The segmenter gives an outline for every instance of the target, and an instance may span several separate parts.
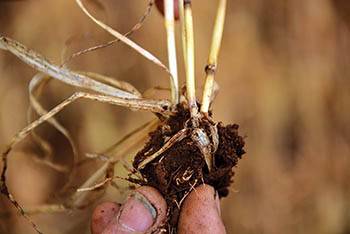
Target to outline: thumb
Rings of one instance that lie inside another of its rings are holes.
[[[213,187],[204,184],[198,187],[193,191],[189,195],[184,202],[181,209],[178,226],[179,234],[193,234],[197,233],[206,234],[225,234],[226,232],[224,225],[221,218],[221,214],[218,194],[216,192]]]
[[[117,234],[140,233],[150,233],[158,228],[162,224],[165,222],[166,216],[166,210],[167,208],[165,200],[157,190],[151,187],[144,186],[137,189],[130,195],[125,204],[120,207],[118,211],[110,221],[111,222],[104,222],[104,227],[97,228],[92,221],[92,229],[94,234]],[[98,232],[94,232],[94,230],[98,230]]]

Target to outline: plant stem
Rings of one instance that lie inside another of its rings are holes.
[[[178,104],[179,100],[179,87],[178,80],[177,59],[176,51],[175,30],[174,9],[174,1],[172,0],[164,0],[165,16],[165,24],[167,35],[168,60],[169,64],[169,70],[172,76],[171,82],[172,100],[174,104]]]
[[[193,20],[191,4],[191,0],[184,0],[184,16],[185,32],[186,56],[185,54],[187,64],[186,65],[186,82],[187,96],[190,112],[192,117],[196,116],[198,112],[196,101],[195,88],[195,68],[194,45],[194,39],[193,24]]]
[[[206,75],[206,80],[203,95],[202,101],[201,112],[206,113],[208,112],[210,104],[214,83],[215,73],[216,73],[218,56],[221,44],[222,38],[225,19],[227,0],[220,0],[217,12],[216,21],[215,23],[211,46],[207,65],[205,69]]]
[[[182,46],[184,59],[184,63],[187,70],[187,61],[186,56],[187,52],[186,43],[185,29],[184,16],[184,4],[183,0],[180,0],[179,3],[179,14],[181,25],[181,30]]]

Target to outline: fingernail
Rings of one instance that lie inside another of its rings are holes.
[[[157,212],[154,206],[149,202],[147,198],[140,193],[134,192],[129,198],[123,207],[119,219],[119,223],[126,231],[131,232],[144,232],[148,230],[153,224],[157,216]]]

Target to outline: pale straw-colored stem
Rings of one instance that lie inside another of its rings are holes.
[[[181,26],[181,31],[182,45],[184,61],[185,66],[187,66],[186,53],[187,55],[186,41],[185,30],[184,13],[184,4],[183,0],[180,0],[179,3],[179,14]]]
[[[214,29],[211,47],[207,65],[205,70],[206,74],[206,80],[203,95],[202,101],[201,112],[206,113],[208,112],[211,100],[214,85],[214,81],[217,65],[217,61],[220,48],[222,39],[225,17],[226,10],[227,0],[220,0],[217,13]]]
[[[177,60],[176,49],[175,30],[174,1],[172,0],[164,0],[165,14],[165,26],[167,34],[167,42],[168,54],[169,70],[172,76],[171,83],[172,99],[173,103],[177,104],[179,101],[179,86],[178,77]]]
[[[193,20],[191,2],[191,0],[184,0],[184,17],[185,29],[186,51],[186,56],[185,54],[187,64],[186,67],[186,81],[187,97],[190,110],[192,117],[196,116],[198,112],[196,101],[195,86],[195,64],[194,45],[194,41]]]
[[[90,13],[82,2],[82,0],[75,0],[75,1],[83,12],[94,22],[99,26],[112,35],[122,42],[130,47],[146,58],[166,71],[170,76],[171,82],[169,83],[173,84],[176,83],[174,80],[170,71],[160,60],[151,53],[120,33],[106,24],[96,18]]]

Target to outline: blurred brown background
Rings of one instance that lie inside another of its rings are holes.
[[[231,195],[223,200],[223,217],[229,233],[238,234],[350,234],[350,19],[350,2],[345,0],[230,0],[217,78],[221,89],[213,107],[215,119],[228,123],[239,123],[241,134],[246,135],[247,152],[237,168]],[[56,63],[60,63],[62,51],[66,48],[70,53],[108,40],[112,38],[96,26],[81,12],[72,0],[51,1],[47,0],[6,1],[2,0],[0,4],[0,33],[16,39],[46,56]],[[127,133],[152,117],[150,113],[135,113],[122,108],[89,101],[78,101],[58,115],[58,119],[70,130],[78,144],[81,153],[100,151],[115,142]],[[36,162],[34,158],[43,155],[39,148],[29,136],[11,153],[8,177],[11,190],[20,203],[27,207],[48,203],[61,202],[57,192],[64,183],[66,176]],[[142,91],[157,85],[168,86],[168,78],[164,72],[124,45],[120,44],[78,58],[69,65],[74,69],[93,71],[108,75],[130,82]],[[7,52],[0,51],[0,137],[1,147],[5,146],[16,132],[26,125],[26,115],[28,104],[28,84],[35,71]],[[204,76],[203,70],[208,53],[217,0],[193,0],[194,12],[198,90],[202,87]],[[96,15],[121,32],[127,32],[143,13],[147,4],[145,0],[100,0],[104,7],[94,4],[89,5]],[[33,219],[45,233],[88,233],[90,208],[82,211],[34,215]],[[161,16],[154,10],[142,29],[131,35],[134,40],[166,62],[165,33]],[[23,219],[18,217],[6,199],[0,198],[0,213],[14,212],[12,216],[2,215],[0,221],[0,233],[13,234],[34,232]],[[71,165],[72,154],[68,142],[55,130],[46,124],[38,131],[53,144],[56,163]],[[43,93],[41,100],[48,109],[70,95],[75,89],[54,80]],[[83,181],[96,168],[93,163],[78,171],[75,183]],[[102,200],[112,197],[119,202],[126,196],[112,189]],[[185,80],[181,61],[181,81]],[[183,56],[179,47],[179,61]]]

